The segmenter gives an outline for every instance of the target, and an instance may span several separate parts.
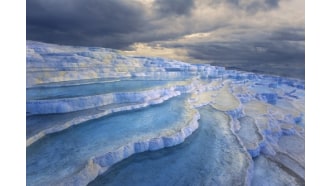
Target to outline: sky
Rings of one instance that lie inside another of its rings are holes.
[[[122,50],[124,54],[131,55],[158,56],[193,63],[203,63],[222,66],[232,69],[272,74],[304,79],[305,75],[305,0],[26,0],[26,36],[28,40],[41,41],[51,43],[71,45],[104,47]]]

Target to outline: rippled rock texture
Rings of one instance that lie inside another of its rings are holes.
[[[27,112],[26,121],[27,158],[26,167],[27,185],[173,185],[304,185],[305,175],[305,126],[305,90],[304,81],[259,74],[229,70],[208,65],[196,65],[167,59],[136,56],[123,56],[119,51],[103,48],[62,46],[31,41],[27,41]]]

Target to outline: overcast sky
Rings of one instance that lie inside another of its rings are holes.
[[[91,46],[98,46],[124,50],[126,54],[131,54],[159,56],[181,60],[192,63],[206,63],[257,71],[265,71],[288,70],[285,75],[290,76],[290,74],[298,73],[292,77],[304,78],[305,44],[305,5],[304,0],[27,0],[27,39],[61,44]]]

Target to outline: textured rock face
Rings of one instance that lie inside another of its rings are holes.
[[[101,48],[63,46],[27,41],[27,185],[113,185],[153,185],[262,185],[271,182],[277,185],[304,185],[304,144],[305,136],[304,127],[305,83],[300,80],[229,70],[208,65],[194,65],[178,61],[154,58],[121,55],[119,51]],[[151,182],[150,177],[158,175],[157,182]],[[131,174],[135,174],[128,177],[125,173]]]

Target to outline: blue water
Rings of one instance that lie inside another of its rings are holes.
[[[154,81],[148,80],[150,81],[142,80],[124,80],[120,81],[108,82],[95,83],[78,85],[66,86],[44,87],[26,88],[26,96],[27,100],[46,99],[51,99],[66,98],[84,96],[103,94],[107,93],[116,92],[125,92],[145,90],[153,87],[165,85],[171,81],[154,80]]]
[[[81,79],[75,80],[63,81],[57,82],[43,83],[35,85],[34,87],[56,87],[67,86],[80,85],[85,84],[102,83],[113,82],[121,80],[126,80],[123,78],[95,78],[93,79]],[[128,77],[127,80],[129,80]]]
[[[207,106],[200,109],[201,119],[199,120],[200,126],[185,142],[177,146],[153,152],[147,152],[135,155],[115,165],[108,171],[89,184],[91,186],[109,185],[120,186],[124,185],[135,186],[172,185],[180,185],[184,186],[189,185],[244,185],[247,171],[250,161],[249,156],[243,149],[231,132],[226,115]]]
[[[174,128],[181,124],[176,121],[183,121],[186,110],[184,102],[187,96],[179,96],[159,105],[153,106],[143,109],[111,115],[75,126],[63,131],[49,135],[34,143],[27,148],[27,185],[47,185],[56,183],[65,177],[73,174],[83,168],[90,157],[94,156],[101,155],[122,145],[135,140],[148,136],[156,137],[160,132],[170,128]]]
[[[26,117],[26,137],[28,138],[38,133],[39,132],[49,128],[65,125],[65,124],[74,120],[82,116],[90,116],[98,114],[103,112],[108,109],[130,105],[126,103],[122,103],[120,104],[112,104],[94,108],[78,111],[66,113],[52,114],[31,115]]]

